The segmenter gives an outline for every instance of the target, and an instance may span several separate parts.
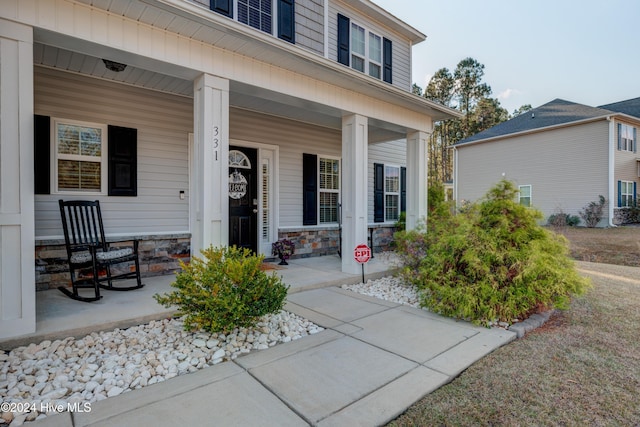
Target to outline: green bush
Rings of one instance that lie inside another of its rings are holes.
[[[429,219],[428,233],[421,230],[396,234],[397,250],[403,263],[402,276],[420,289],[421,304],[435,312],[448,316],[460,318],[486,325],[496,320],[510,322],[541,309],[554,308],[566,308],[571,295],[585,292],[590,283],[578,275],[568,254],[567,239],[537,225],[542,216],[539,211],[525,207],[516,202],[517,188],[510,182],[502,179],[479,204],[470,204],[459,214]]]
[[[280,278],[273,275],[267,275],[261,268],[264,256],[254,256],[250,250],[233,247],[216,248],[211,247],[202,251],[203,258],[193,257],[189,265],[181,263],[183,271],[177,274],[175,282],[171,285],[175,290],[164,295],[154,294],[156,301],[166,307],[175,306],[179,308],[179,315],[184,316],[185,329],[203,329],[209,332],[228,332],[237,327],[250,327],[255,325],[261,316],[281,311],[289,288],[283,284]]]

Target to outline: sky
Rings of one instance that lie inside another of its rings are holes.
[[[635,0],[430,0],[371,0],[425,35],[427,39],[413,47],[413,81],[424,89],[432,75],[440,68],[447,68],[453,73],[458,62],[467,57],[472,57],[485,66],[484,82],[491,86],[493,95],[510,114],[522,105],[530,104],[535,108],[557,98],[592,106],[598,106],[640,96],[640,1]]]

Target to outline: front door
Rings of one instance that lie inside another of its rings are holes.
[[[231,146],[229,152],[229,245],[251,249],[252,251],[257,252],[257,218],[258,210],[257,187],[257,150],[250,148]]]

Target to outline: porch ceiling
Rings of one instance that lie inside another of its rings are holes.
[[[107,69],[101,58],[40,43],[34,43],[34,65],[42,66],[80,74],[95,78],[113,81],[144,88],[193,98],[193,81],[134,66],[128,64],[123,72],[115,72]],[[338,109],[271,91],[231,80],[230,85],[230,106],[313,124],[334,129],[340,129],[342,125],[342,112]],[[405,138],[407,129],[387,123],[371,120],[369,126],[369,141],[373,143]]]

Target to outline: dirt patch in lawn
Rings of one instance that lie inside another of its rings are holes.
[[[570,247],[571,255],[575,260],[602,263],[631,266],[640,266],[640,227],[636,226],[623,226],[625,227],[607,228],[595,228],[567,227],[556,231],[563,235],[570,241]]]

